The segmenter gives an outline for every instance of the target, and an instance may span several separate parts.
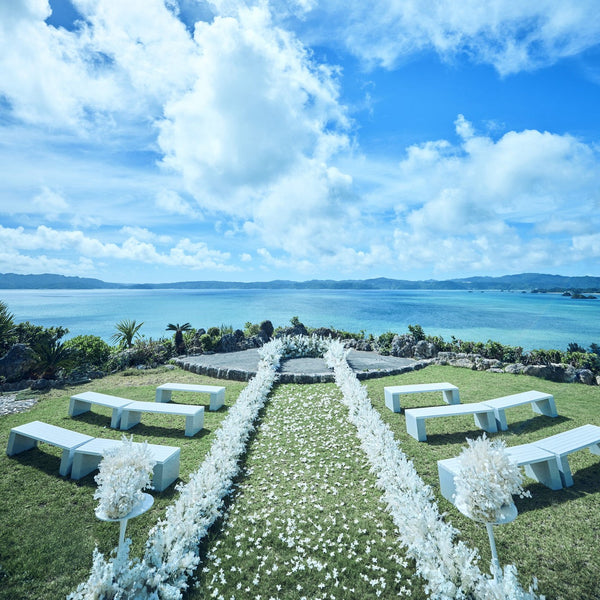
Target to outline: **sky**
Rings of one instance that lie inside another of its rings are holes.
[[[600,276],[600,15],[597,0],[435,0],[257,0],[0,0],[0,273],[55,273],[127,283],[209,280],[242,281],[391,278],[417,280],[533,272]]]

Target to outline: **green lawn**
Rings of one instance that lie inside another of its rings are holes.
[[[207,567],[200,574],[199,588],[191,591],[188,598],[204,597],[218,588],[225,598],[275,597],[286,598],[315,597],[327,593],[337,598],[391,597],[406,596],[423,599],[422,586],[396,544],[391,523],[381,504],[352,429],[348,424],[334,384],[277,387],[261,418],[262,425],[251,443],[231,515],[215,527],[202,551]],[[58,476],[60,449],[45,445],[12,458],[0,453],[0,600],[63,598],[88,576],[95,545],[106,554],[118,543],[118,525],[99,521],[94,514],[94,473],[77,482]],[[432,485],[440,507],[470,545],[479,547],[484,571],[491,560],[485,528],[470,521],[439,495],[436,460],[458,455],[467,438],[479,435],[471,416],[427,421],[428,442],[420,443],[407,435],[403,415],[391,413],[383,404],[384,385],[449,381],[459,387],[463,404],[533,389],[554,394],[560,418],[534,415],[529,406],[507,410],[509,430],[502,434],[509,446],[532,441],[587,423],[600,424],[600,391],[597,387],[553,383],[523,376],[475,372],[459,368],[434,366],[409,374],[365,381],[369,396],[426,483]],[[515,499],[520,514],[515,522],[495,528],[500,563],[514,563],[524,584],[537,576],[540,592],[550,599],[598,599],[597,574],[600,570],[600,458],[584,450],[570,456],[575,486],[555,492],[527,479],[532,499]],[[85,386],[45,393],[31,411],[0,418],[0,443],[6,448],[10,428],[32,420],[40,420],[98,437],[120,438],[121,432],[110,429],[110,410],[99,407],[74,419],[67,416],[69,395],[89,389],[140,400],[153,400],[155,386],[168,381],[204,383],[227,386],[226,406],[217,412],[205,412],[205,429],[191,439],[184,436],[184,418],[144,414],[141,424],[131,430],[135,441],[181,446],[181,480],[197,467],[210,446],[214,433],[246,383],[217,380],[179,370],[160,369],[113,375]],[[132,556],[140,556],[149,530],[176,494],[172,486],[156,496],[151,511],[129,522],[127,533],[133,539]],[[442,404],[441,393],[403,397],[403,408]],[[174,393],[174,401],[208,405],[208,396]],[[304,580],[317,587],[305,588]]]

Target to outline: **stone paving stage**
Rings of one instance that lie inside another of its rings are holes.
[[[252,349],[238,352],[199,355],[180,358],[175,361],[179,366],[189,371],[218,378],[245,381],[250,379],[256,374],[259,360],[258,349]],[[417,361],[413,359],[385,356],[372,352],[350,350],[347,358],[349,366],[353,369],[359,379],[374,378],[399,374],[422,368],[427,365],[429,361]],[[279,381],[283,383],[304,383],[327,382],[333,381],[333,371],[326,366],[325,361],[321,358],[293,358],[281,362]]]

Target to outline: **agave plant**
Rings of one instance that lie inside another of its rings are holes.
[[[115,327],[117,331],[110,339],[121,347],[132,348],[133,346],[133,341],[135,337],[139,337],[139,330],[142,326],[143,322],[138,324],[133,320],[124,319],[117,323]]]
[[[166,328],[166,330],[175,332],[174,337],[174,341],[176,349],[177,354],[184,354],[186,350],[183,337],[183,332],[190,331],[192,328],[190,323],[185,323],[181,325],[179,323],[175,324],[169,323]]]

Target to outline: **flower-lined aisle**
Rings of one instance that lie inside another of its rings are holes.
[[[259,412],[264,405],[277,376],[276,372],[283,352],[283,342],[276,340],[264,346],[260,351],[261,358],[256,375],[241,393],[217,432],[211,449],[197,471],[191,475],[188,484],[180,487],[178,499],[167,509],[166,516],[150,532],[143,560],[129,560],[130,540],[126,540],[122,550],[117,556],[106,559],[96,548],[90,576],[69,598],[73,600],[145,599],[178,600],[199,563],[199,545],[210,527],[221,514],[224,498],[231,492],[233,480],[240,470],[239,462]]]
[[[348,422],[347,411],[340,401],[340,392],[329,383],[307,386],[285,385],[273,392],[257,434],[251,445],[246,459],[245,474],[220,530],[210,545],[199,578],[198,589],[189,593],[190,598],[255,599],[269,600],[300,599],[322,600],[402,597],[425,598],[421,581],[415,577],[398,547],[392,519],[382,510],[379,491],[364,454],[357,443],[355,428]]]
[[[517,579],[516,569],[511,565],[505,568],[503,578],[493,579],[482,573],[477,565],[478,553],[455,539],[458,533],[451,525],[443,521],[431,490],[419,477],[413,465],[400,449],[392,433],[372,406],[365,387],[361,384],[346,362],[346,351],[341,343],[332,341],[325,356],[328,366],[334,369],[336,383],[342,392],[344,404],[349,408],[349,420],[356,426],[359,439],[378,481],[378,485],[383,491],[383,498],[393,519],[400,537],[401,544],[406,548],[407,554],[415,560],[417,571],[426,581],[426,590],[433,599],[448,600],[472,598],[487,600],[533,600],[539,598],[533,590],[526,591],[522,589]]]

